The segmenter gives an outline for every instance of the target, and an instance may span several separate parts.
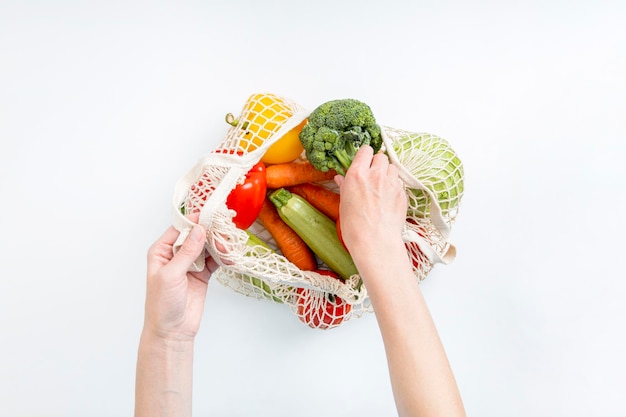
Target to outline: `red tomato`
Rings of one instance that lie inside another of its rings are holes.
[[[350,313],[352,306],[339,297],[330,294],[326,294],[308,289],[302,288],[297,288],[298,295],[297,308],[298,317],[304,323],[313,328],[326,329],[341,324],[346,316]],[[326,270],[316,270],[318,273],[340,279],[334,272]]]

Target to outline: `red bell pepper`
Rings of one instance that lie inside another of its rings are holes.
[[[226,204],[228,208],[235,211],[236,213],[232,220],[236,227],[244,230],[250,227],[254,223],[260,212],[266,196],[266,181],[265,164],[259,160],[246,174],[243,184],[237,184],[227,197]],[[205,201],[207,196],[214,188],[210,183],[205,173],[191,188],[190,193],[196,201]],[[233,150],[217,150],[218,153],[242,154]]]
[[[227,198],[226,203],[228,208],[233,210],[237,213],[233,218],[234,225],[239,228],[245,230],[253,224],[260,212],[266,196],[266,181],[265,166],[263,162],[259,161],[247,173],[243,184],[238,184],[231,192]]]

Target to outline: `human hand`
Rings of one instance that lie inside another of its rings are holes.
[[[354,258],[378,257],[381,248],[391,249],[395,247],[404,249],[401,235],[406,216],[408,202],[403,184],[398,175],[398,169],[390,163],[387,156],[383,153],[373,154],[373,149],[369,146],[361,146],[345,176],[336,176],[335,180],[340,189],[341,198],[340,207],[341,231],[343,241]]]
[[[173,251],[173,246],[180,233],[173,227],[169,227],[165,232],[148,250],[147,269],[147,286],[145,312],[144,330],[149,332],[158,337],[174,340],[193,340],[198,331],[203,311],[208,283],[211,274],[216,270],[218,265],[210,256],[206,257],[204,270],[197,272],[189,272],[190,267],[202,252],[206,239],[206,233],[203,227],[196,224],[191,230],[186,240],[174,256]]]
[[[429,415],[465,416],[460,395],[444,350],[412,269],[402,237],[408,202],[407,196],[397,168],[389,163],[388,157],[381,153],[374,155],[371,147],[363,146],[359,150],[345,176],[336,176],[335,180],[340,188],[340,214],[342,238],[352,257],[366,286],[383,338],[395,400],[399,415]]]

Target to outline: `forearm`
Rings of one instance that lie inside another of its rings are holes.
[[[183,417],[191,416],[193,349],[193,340],[175,341],[163,339],[144,331],[141,337],[138,353],[136,377],[135,400],[135,417],[155,416]]]
[[[383,263],[362,261],[362,274],[374,309],[384,343],[394,395],[400,416],[465,416],[460,395],[443,346],[416,279],[411,270],[410,262],[403,248],[386,252],[390,254],[398,254]]]

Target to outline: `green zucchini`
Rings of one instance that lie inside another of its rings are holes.
[[[281,298],[277,296],[275,291],[272,290],[266,282],[259,278],[248,275],[245,275],[246,279],[253,285],[260,289],[264,292],[265,298],[267,298],[278,303],[282,303],[284,302]],[[273,249],[265,242],[251,232],[247,230],[248,238],[246,244],[251,247],[257,246],[261,246],[271,250]],[[250,253],[246,254],[250,256]]]
[[[272,202],[277,208],[278,213],[285,223],[291,227],[319,258],[323,262],[343,279],[346,280],[358,273],[357,269],[351,257],[338,238],[335,222],[315,208],[302,197],[283,188],[280,188],[271,193],[269,197]]]

